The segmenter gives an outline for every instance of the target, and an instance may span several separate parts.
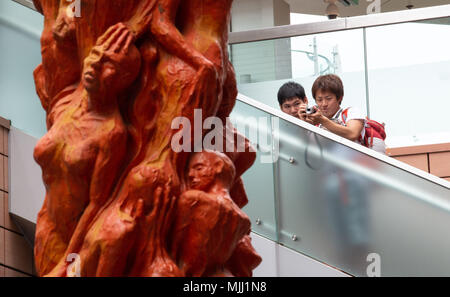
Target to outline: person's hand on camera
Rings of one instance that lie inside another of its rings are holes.
[[[319,108],[316,107],[318,106],[311,107],[314,109],[314,112],[310,114],[306,114],[306,118],[305,121],[313,125],[317,125],[322,123],[323,117],[324,117]]]
[[[299,107],[298,114],[298,116],[301,120],[306,121],[306,113],[307,105],[306,103],[302,103]]]

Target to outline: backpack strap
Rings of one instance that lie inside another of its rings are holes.
[[[341,115],[343,111],[343,110],[344,109],[340,108],[333,118],[331,119],[334,120],[340,119],[339,118]],[[344,122],[345,124],[345,121]]]
[[[346,123],[348,116],[348,112],[349,108],[347,108],[343,110],[341,114],[341,117],[344,124],[346,124]]]
[[[370,140],[368,141],[371,141],[367,144],[370,145],[367,147],[372,148],[373,146],[374,131],[373,127],[372,129],[366,129],[365,133],[367,134],[367,133],[371,134],[369,135],[368,136]]]
[[[332,118],[334,119],[338,119],[340,116],[342,121],[346,126],[346,122],[348,117],[348,112],[349,108],[343,109],[341,107],[337,114]]]

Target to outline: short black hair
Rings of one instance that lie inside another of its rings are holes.
[[[296,97],[302,100],[304,100],[306,96],[304,88],[298,83],[291,81],[282,85],[279,90],[277,95],[279,104],[280,106],[286,101],[289,99]]]

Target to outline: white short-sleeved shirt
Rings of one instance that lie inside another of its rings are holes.
[[[358,108],[350,107],[347,110],[347,116],[344,124],[342,120],[342,112],[347,109],[341,107],[332,118],[331,120],[343,126],[351,120],[362,120],[364,127],[366,126],[366,117]],[[374,137],[372,141],[373,141],[373,146],[370,148],[383,154],[386,154],[386,148],[384,140]],[[359,139],[354,142],[361,144],[363,143],[359,142],[364,139],[365,133],[365,129],[363,128]],[[324,128],[320,124],[319,127]]]
[[[346,126],[346,122],[347,123],[351,120],[359,120],[363,121],[363,127],[364,127],[366,123],[365,116],[358,108],[353,107],[350,107],[346,108],[340,108],[336,113],[331,119],[333,121],[343,126]],[[342,118],[342,112],[344,111],[347,110],[347,116],[344,124]],[[359,139],[364,139],[365,131],[365,129],[363,128]],[[355,143],[360,143],[360,141],[356,139]],[[325,128],[321,126],[323,125],[319,125],[320,128]]]

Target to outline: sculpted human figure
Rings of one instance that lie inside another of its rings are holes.
[[[200,77],[196,89],[198,94],[194,96],[202,108],[204,117],[212,115],[216,115],[221,108],[223,114],[217,114],[222,118],[227,112],[230,113],[233,105],[230,101],[234,102],[236,98],[237,92],[234,77],[234,71],[229,60],[227,47],[230,13],[232,0],[223,0],[219,1],[211,0],[187,0],[180,3],[179,12],[183,16],[179,25],[183,33],[184,38],[188,44],[192,44],[195,49],[214,65],[214,73],[208,71]],[[227,104],[228,108],[222,107]]]
[[[222,108],[220,117],[224,118],[231,112],[237,93],[233,69],[229,61],[227,47],[229,12],[231,8],[231,0],[218,1],[204,0],[167,0],[158,2],[153,6],[149,23],[149,30],[152,36],[157,42],[159,60],[156,71],[152,74],[164,93],[155,95],[158,99],[161,98],[161,105],[169,104],[180,105],[181,102],[193,108],[189,109],[184,108],[181,115],[191,117],[195,107],[202,108],[204,116],[215,115],[222,104],[227,106]],[[139,118],[142,107],[151,99],[148,97],[138,98],[134,104],[135,108],[132,118]],[[178,94],[170,91],[180,86],[193,89],[188,92]],[[140,35],[143,27],[135,25],[134,17],[130,22],[131,27],[136,27]],[[192,69],[186,68],[187,63]],[[143,125],[137,122],[136,126]],[[222,98],[226,95],[226,100]],[[175,117],[180,115],[175,113]]]
[[[229,59],[227,50],[229,14],[224,13],[231,10],[232,0],[214,1],[216,0],[187,0],[182,3],[179,13],[184,14],[183,23],[179,25],[183,28],[183,35],[187,42],[192,45],[207,59],[214,65],[215,72],[218,73],[219,81],[214,81],[213,77],[207,74],[203,76],[203,83],[198,85],[197,89],[206,99],[201,104],[204,117],[208,116],[208,110],[222,120],[224,129],[223,136],[226,144],[226,134],[229,133],[235,138],[246,139],[230,125],[226,125],[226,119],[233,109],[237,95],[236,83],[234,70]],[[231,190],[234,201],[242,208],[248,202],[240,175],[247,170],[253,163],[256,157],[255,149],[251,152],[249,148],[249,142],[245,140],[246,145],[245,152],[237,152],[236,147],[234,151],[225,153],[234,163],[237,170],[236,179]],[[210,98],[219,98],[211,101]]]
[[[74,93],[70,94],[69,103],[48,132],[37,144],[34,155],[43,171],[43,177],[47,192],[43,210],[39,213],[37,226],[35,252],[38,258],[51,257],[51,261],[42,261],[46,266],[36,265],[41,276],[50,273],[57,262],[65,262],[65,253],[70,241],[70,250],[76,253],[93,218],[111,193],[126,151],[127,132],[118,108],[117,95],[132,83],[139,73],[140,63],[140,55],[132,43],[134,37],[122,23],[109,29],[99,40],[84,62],[82,83]]]
[[[205,151],[198,153],[193,153],[188,164],[187,172],[188,188],[181,196],[178,201],[174,224],[172,252],[180,268],[185,276],[232,276],[231,272],[225,269],[225,263],[229,260],[239,241],[250,232],[250,222],[248,217],[231,199],[229,191],[235,176],[235,169],[233,164],[227,156],[221,153],[213,151]]]
[[[137,130],[143,130],[143,126],[153,136],[140,135],[139,140],[148,139],[149,145],[140,145],[149,151],[141,153],[142,163],[132,170],[141,176],[150,165],[151,159],[163,154],[171,155],[170,138],[177,131],[170,131],[171,119],[180,116],[184,116],[193,121],[194,108],[201,108],[205,118],[221,111],[220,117],[223,121],[231,111],[237,94],[233,70],[228,58],[227,44],[229,12],[231,7],[232,0],[221,1],[193,0],[180,1],[176,0],[158,1],[153,13],[150,25],[150,31],[158,42],[158,51],[159,59],[155,72],[149,73],[154,78],[148,85],[157,82],[158,89],[145,89],[154,96],[138,96],[134,103],[134,107],[130,116],[133,128]],[[150,127],[147,117],[143,115],[153,99],[159,102],[150,107],[154,109],[155,119]],[[183,164],[188,155],[174,156],[181,159],[178,164]],[[156,150],[152,143],[158,143]],[[176,17],[180,22],[175,26]],[[184,169],[175,168],[179,173]],[[184,92],[176,92],[181,89],[187,90]],[[164,117],[158,117],[157,114],[164,114]]]
[[[36,84],[36,90],[41,100],[41,104],[47,113],[47,127],[50,128],[53,123],[53,119],[57,109],[55,106],[61,99],[67,98],[69,94],[75,91],[79,82],[80,75],[79,60],[77,50],[75,23],[73,16],[67,14],[67,8],[70,2],[63,0],[34,0],[35,7],[45,15],[44,24],[44,29],[41,39],[41,43],[42,63],[38,66],[34,72],[34,76]],[[59,104],[61,109],[67,102]]]

